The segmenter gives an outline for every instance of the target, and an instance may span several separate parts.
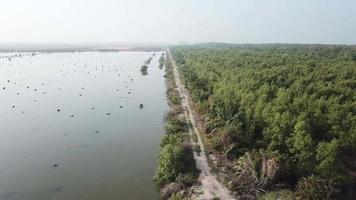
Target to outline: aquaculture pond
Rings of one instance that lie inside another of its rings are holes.
[[[168,108],[165,95],[164,70],[159,69],[159,58],[162,52],[82,52],[60,53],[40,53],[0,53],[0,200],[83,200],[158,199],[158,192],[152,179],[157,160],[160,138],[164,132],[164,115]],[[143,76],[140,70],[142,65],[153,56],[152,60],[148,66],[147,75]]]

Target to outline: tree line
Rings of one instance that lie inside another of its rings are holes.
[[[223,156],[223,164],[230,174],[231,188],[241,195],[247,194],[254,198],[264,198],[263,196],[273,195],[280,191],[285,192],[298,199],[322,199],[341,198],[346,195],[355,197],[356,173],[356,46],[281,44],[249,45],[215,44],[176,46],[171,49],[186,86],[191,93],[197,107],[205,117],[206,140],[210,151]],[[256,179],[252,180],[246,179],[246,173],[251,177],[251,173],[255,173]],[[262,191],[272,191],[266,194]],[[251,162],[250,166],[245,164]]]

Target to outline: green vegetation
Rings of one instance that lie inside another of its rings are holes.
[[[265,194],[258,198],[260,200],[278,200],[276,199],[285,200],[294,200],[295,198],[294,193],[292,191],[288,190],[282,190],[278,191],[275,191],[269,192]]]
[[[159,69],[163,69],[165,61],[165,57],[164,53],[162,53],[160,58],[159,61]]]
[[[332,180],[328,180],[314,176],[308,176],[310,177],[302,178],[298,183],[297,188],[295,193],[296,195],[296,200],[313,199],[320,200],[331,199],[335,189],[334,188]]]
[[[172,195],[169,199],[170,200],[189,200],[183,196],[183,195],[179,193],[176,193]]]
[[[159,160],[154,179],[161,186],[161,199],[187,199],[187,191],[192,185],[196,183],[199,173],[195,165],[195,161],[193,155],[193,148],[189,141],[188,128],[181,105],[179,93],[175,90],[176,86],[173,75],[171,63],[166,63],[166,69],[167,95],[171,109],[167,114],[165,118],[166,122],[165,129],[165,136],[161,139]],[[185,194],[184,196],[181,192]]]
[[[145,64],[148,65],[150,64],[152,60],[155,55],[155,53],[145,61]]]
[[[356,185],[356,56],[356,46],[308,45],[249,45],[207,44],[206,45],[176,46],[171,49],[186,86],[191,93],[197,109],[206,116],[206,139],[209,150],[213,153],[223,155],[225,163],[230,163],[225,167],[231,176],[227,176],[233,184],[231,188],[239,194],[248,195],[252,198],[259,196],[267,190],[279,190],[285,188],[295,191],[297,197],[305,193],[300,199],[325,199],[326,191],[318,188],[339,188],[326,195],[336,197]],[[253,174],[255,178],[247,178],[246,174]],[[308,188],[315,194],[308,196]],[[308,185],[314,185],[310,189]]]
[[[155,55],[155,53],[147,59],[144,63],[144,65],[142,65],[140,71],[143,76],[149,75],[148,74],[148,66],[151,62],[153,58]]]
[[[140,71],[142,75],[148,75],[148,66],[147,65],[143,65],[143,67],[142,65]]]

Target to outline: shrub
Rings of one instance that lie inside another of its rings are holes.
[[[258,198],[258,200],[293,200],[295,199],[294,194],[292,191],[288,190],[278,190],[280,191],[275,191],[269,192],[265,194]]]
[[[169,183],[171,184],[167,184],[161,189],[160,194],[162,200],[170,199],[171,198],[175,196],[175,194],[176,194],[183,189],[183,185],[178,183]]]
[[[159,162],[158,167],[156,171],[155,180],[160,184],[164,184],[175,181],[176,178],[180,172],[182,168],[182,163],[184,158],[184,154],[182,146],[180,145],[167,144],[167,145],[162,148],[159,157]]]
[[[187,130],[187,126],[185,122],[181,119],[178,118],[177,115],[173,116],[170,114],[168,114],[166,119],[167,121],[165,128],[166,134],[174,134],[184,132],[188,131]]]
[[[143,75],[147,75],[148,74],[147,69],[148,71],[148,66],[144,65],[143,65],[140,70],[142,74]]]
[[[166,136],[165,134],[161,140],[161,142],[160,146],[163,147],[169,144],[179,144],[183,142],[183,135],[181,134],[174,134],[176,135],[170,134],[166,134]]]
[[[298,183],[297,186],[295,194],[297,200],[326,200],[331,199],[331,197],[335,190],[332,181],[328,180],[315,176],[311,176],[302,178]]]
[[[329,143],[323,142],[319,143],[318,147],[317,148],[317,153],[316,157],[317,159],[320,163],[318,167],[319,174],[320,173],[326,175],[334,175],[337,171],[337,164],[338,144],[336,140],[336,138]]]
[[[183,173],[179,174],[177,178],[176,177],[176,182],[181,184],[187,187],[189,187],[193,185],[195,183],[197,175],[193,173],[191,173],[181,174]]]
[[[216,136],[209,138],[208,141],[209,148],[211,148],[213,150],[218,151],[222,151],[224,147],[222,141],[220,137]]]
[[[262,151],[257,152],[256,150],[252,152],[247,152],[244,156],[240,157],[236,164],[234,168],[237,178],[234,184],[235,188],[239,195],[243,199],[255,199],[259,195],[264,192],[264,188],[273,180],[278,169],[278,163],[276,158],[269,156]]]
[[[185,198],[182,194],[178,193],[176,193],[172,195],[169,199],[170,200],[188,200],[188,198]]]

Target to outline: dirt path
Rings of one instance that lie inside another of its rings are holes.
[[[178,91],[182,99],[182,105],[187,122],[190,122],[192,126],[190,127],[189,132],[190,130],[191,141],[193,145],[199,145],[201,151],[199,155],[195,150],[194,152],[194,156],[196,163],[197,167],[202,171],[199,178],[202,184],[202,188],[203,194],[199,195],[197,199],[206,200],[210,200],[215,197],[217,197],[222,200],[231,200],[235,199],[230,193],[230,192],[225,186],[218,182],[215,176],[211,172],[206,155],[205,148],[195,122],[189,102],[189,94],[183,85],[180,80],[179,74],[174,60],[169,49],[168,48],[167,54],[171,61],[172,61],[173,69],[174,76]],[[194,142],[192,138],[193,138],[193,133],[197,135],[198,142]]]

